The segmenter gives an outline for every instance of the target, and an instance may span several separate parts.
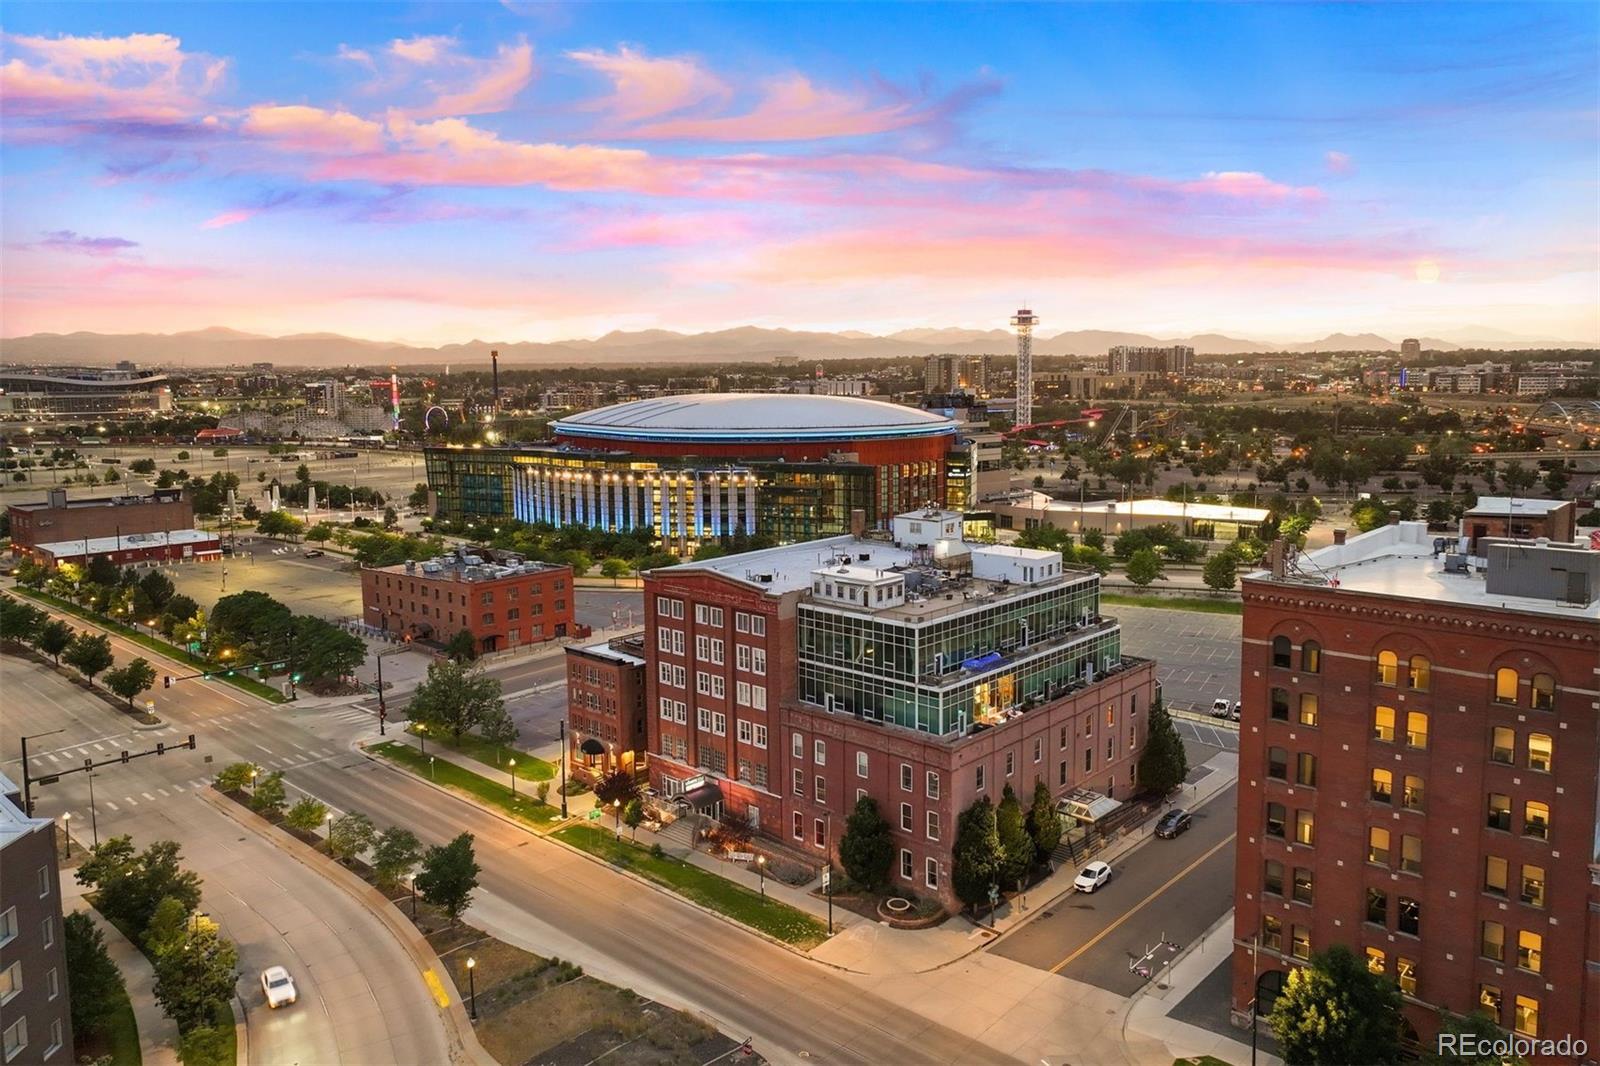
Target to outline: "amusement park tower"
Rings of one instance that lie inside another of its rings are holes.
[[[1019,309],[1011,319],[1011,323],[1017,330],[1016,395],[1016,407],[1015,424],[1020,426],[1032,423],[1032,331],[1038,320],[1030,309]]]

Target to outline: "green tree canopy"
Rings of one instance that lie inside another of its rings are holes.
[[[996,809],[996,831],[1000,846],[999,883],[1019,886],[1034,864],[1036,848],[1033,840],[1027,831],[1024,814],[1012,786],[1008,783],[1004,788],[1001,802]]]
[[[1290,968],[1284,988],[1269,1014],[1269,1024],[1287,1063],[1323,1066],[1366,1066],[1399,1062],[1400,1046],[1401,995],[1397,985],[1387,976],[1372,973],[1347,947],[1337,945],[1322,953],[1314,954],[1309,966]]]
[[[399,884],[418,862],[422,854],[421,844],[414,832],[400,827],[391,827],[379,834],[373,844],[372,865],[376,877],[381,884],[390,885]]]
[[[1136,585],[1147,586],[1156,580],[1165,578],[1163,561],[1158,553],[1152,548],[1141,548],[1131,554],[1126,565],[1127,578]]]
[[[330,853],[337,859],[345,861],[358,857],[372,845],[377,836],[377,830],[370,818],[363,813],[351,811],[334,820],[330,828],[328,843]]]
[[[448,844],[428,848],[422,860],[421,868],[415,880],[417,890],[429,904],[439,907],[453,921],[458,920],[470,905],[480,868],[475,859],[472,833],[462,833]]]
[[[312,832],[322,825],[328,814],[327,805],[312,797],[308,796],[298,801],[290,807],[285,816],[285,824],[294,829],[304,832]]]
[[[477,658],[477,640],[469,629],[464,628],[456,631],[445,644],[445,653],[449,659],[457,663],[467,663]]]
[[[62,653],[69,648],[74,638],[74,631],[66,622],[58,619],[52,619],[40,625],[33,645],[42,653],[50,656],[55,663],[59,665]]]
[[[69,665],[75,668],[92,683],[95,676],[111,666],[114,661],[108,635],[80,632],[73,638],[63,657]]]
[[[154,667],[144,657],[137,657],[121,668],[107,672],[104,679],[107,688],[115,694],[126,699],[129,709],[133,708],[133,700],[152,686],[157,676]]]
[[[123,923],[141,939],[161,900],[170,897],[177,899],[187,912],[193,911],[201,899],[201,878],[180,865],[181,849],[175,841],[155,841],[142,852],[136,852],[130,837],[123,835],[109,839],[93,850],[79,867],[76,876],[79,884],[93,887],[98,894],[96,907],[110,919]]]
[[[80,1044],[102,1032],[126,993],[122,976],[105,947],[103,935],[87,912],[79,911],[66,914],[63,919],[64,943],[71,1023],[74,1042]]]
[[[846,822],[844,833],[839,842],[840,861],[851,880],[874,891],[881,891],[887,886],[894,853],[890,826],[880,813],[872,796],[862,796],[856,803]]]
[[[415,690],[408,712],[412,720],[425,725],[430,733],[449,732],[456,741],[503,708],[501,683],[479,670],[460,663],[436,661],[429,666],[426,679]]]
[[[287,802],[286,788],[281,771],[274,771],[257,778],[250,797],[250,805],[256,812],[269,817],[281,814]]]
[[[990,885],[998,883],[1002,856],[994,806],[987,796],[982,796],[959,816],[952,860],[952,881],[956,896],[970,907],[989,902]]]
[[[165,1013],[185,1032],[206,1026],[215,1015],[214,1005],[232,998],[236,977],[237,949],[210,927],[191,931],[179,949],[166,952],[155,960],[154,996]]]
[[[1231,552],[1221,551],[1210,557],[1205,564],[1203,571],[1203,579],[1208,587],[1220,591],[1231,589],[1237,584],[1237,559]]]
[[[1048,861],[1060,842],[1062,831],[1060,816],[1050,789],[1040,778],[1035,785],[1032,802],[1027,815],[1027,829],[1035,848],[1035,863],[1042,865]]]
[[[1169,794],[1182,783],[1188,772],[1187,753],[1162,699],[1157,698],[1151,706],[1145,747],[1138,762],[1138,782],[1144,788],[1161,795]]]

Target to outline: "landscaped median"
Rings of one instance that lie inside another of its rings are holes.
[[[691,901],[715,911],[774,938],[803,949],[814,947],[828,938],[825,923],[796,908],[735,883],[678,858],[668,856],[623,839],[599,826],[573,823],[554,832],[552,837],[673,891]]]
[[[83,620],[177,662],[194,664],[194,671],[211,673],[214,680],[229,684],[243,691],[274,703],[282,703],[286,700],[277,690],[252,678],[227,674],[228,666],[212,662],[196,663],[185,649],[116,621],[94,613],[51,594],[17,585],[11,591]]]
[[[517,748],[491,742],[473,733],[464,733],[458,741],[443,733],[428,732],[427,742],[436,744],[487,765],[509,770],[507,758],[515,758],[518,781],[550,781],[556,776],[557,768],[554,764]],[[415,736],[417,727],[415,723],[405,727],[408,734]]]
[[[540,832],[545,832],[560,816],[557,808],[521,791],[512,797],[509,776],[505,782],[492,781],[443,757],[423,754],[416,748],[402,742],[386,741],[365,748],[372,754],[403,767],[415,774],[456,791]]]

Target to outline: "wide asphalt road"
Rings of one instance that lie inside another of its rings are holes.
[[[1115,863],[1112,881],[1093,894],[1075,894],[1061,899],[1030,922],[1001,939],[991,950],[1006,957],[1098,986],[1121,995],[1131,995],[1144,985],[1147,979],[1130,971],[1130,964],[1164,939],[1182,946],[1198,938],[1232,907],[1236,788],[1231,786],[1196,812],[1191,830],[1174,840],[1152,839]],[[1163,950],[1155,958],[1156,967],[1173,955]]]

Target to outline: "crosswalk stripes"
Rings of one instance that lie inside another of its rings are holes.
[[[104,803],[110,810],[118,812],[119,808],[115,802],[108,800]]]
[[[131,796],[125,796],[123,802],[130,807],[135,807],[138,805],[138,801],[134,800]]]

